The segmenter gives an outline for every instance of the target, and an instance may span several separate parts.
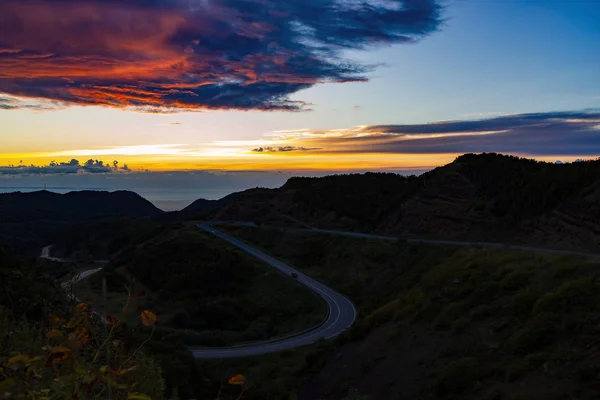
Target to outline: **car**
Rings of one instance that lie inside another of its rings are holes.
[[[293,278],[297,279],[298,276],[296,272],[292,272],[291,275]]]

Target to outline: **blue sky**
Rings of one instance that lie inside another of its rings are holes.
[[[450,161],[462,149],[454,147],[445,155],[388,153],[383,163],[381,153],[343,154],[339,152],[335,155],[293,151],[288,154],[255,154],[250,150],[259,146],[268,146],[281,131],[303,130],[307,132],[326,131],[369,125],[396,125],[433,123],[442,120],[462,120],[497,117],[504,114],[542,113],[600,108],[600,1],[504,0],[464,0],[444,2],[443,21],[436,32],[425,32],[416,44],[381,44],[343,53],[347,58],[366,64],[382,64],[366,74],[369,82],[323,83],[291,94],[290,99],[305,102],[313,111],[300,112],[244,110],[202,110],[195,112],[160,115],[143,113],[104,104],[83,107],[79,105],[60,104],[55,111],[27,109],[18,105],[46,99],[14,98],[10,78],[4,78],[0,66],[0,96],[5,92],[6,111],[1,111],[3,130],[0,137],[0,165],[20,162],[42,164],[52,159],[87,158],[116,158],[138,168],[161,169],[190,169],[269,170],[285,168],[292,170],[343,170],[357,164],[362,169],[384,169],[393,166],[423,168]],[[291,141],[286,139],[285,144],[295,148],[306,148],[301,136]],[[548,150],[547,157],[561,156],[560,151]],[[521,155],[542,156],[522,150]],[[14,43],[22,39],[15,34]]]

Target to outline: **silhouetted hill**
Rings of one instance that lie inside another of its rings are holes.
[[[458,157],[453,163],[435,169],[418,177],[386,173],[373,173],[329,176],[322,178],[292,178],[280,189],[258,189],[245,192],[214,214],[214,219],[254,220],[274,224],[305,224],[321,228],[333,228],[414,237],[465,240],[492,241],[531,244],[547,247],[600,251],[600,168],[600,160],[565,164],[554,164],[491,153],[478,155],[468,154]]]
[[[44,191],[27,193],[20,192],[0,194],[0,244],[7,244],[21,252],[25,251],[30,252],[45,244],[50,243],[60,235],[69,224],[100,217],[109,216],[146,217],[160,216],[164,213],[148,201],[135,193],[126,191],[107,192],[99,191],[83,191],[60,194]]]
[[[177,213],[178,216],[182,218],[202,218],[218,209],[223,207],[231,203],[239,194],[244,192],[234,193],[217,200],[213,200],[199,199],[195,201]]]

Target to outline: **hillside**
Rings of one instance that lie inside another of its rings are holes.
[[[467,154],[457,158],[454,162],[417,177],[385,173],[373,173],[329,176],[322,178],[292,178],[279,189],[257,189],[244,192],[212,216],[216,220],[250,220],[273,224],[295,224],[420,238],[489,241],[587,251],[600,251],[600,223],[596,222],[600,216],[600,160],[560,165],[495,154]]]
[[[126,191],[107,192],[99,191],[83,191],[60,194],[44,191],[27,193],[20,192],[0,194],[0,244],[8,244],[20,252],[27,252],[32,254],[38,251],[41,246],[53,242],[66,228],[75,223],[92,219],[109,216],[146,217],[160,216],[164,213],[151,203],[135,193]]]
[[[213,200],[199,199],[195,201],[177,213],[178,217],[187,219],[194,218],[201,219],[208,214],[225,206],[231,203],[240,193],[233,193],[229,195],[217,200]]]
[[[324,316],[325,308],[320,298],[296,282],[219,239],[213,237],[191,224],[172,224],[147,235],[137,237],[137,241],[131,241],[112,257],[112,263],[101,272],[81,284],[77,291],[82,298],[92,303],[94,298],[100,298],[101,280],[106,276],[112,297],[119,303],[126,297],[124,287],[125,275],[133,276],[141,285],[138,289],[146,292],[145,302],[159,315],[164,331],[160,333],[171,340],[180,340],[189,345],[220,346],[267,339],[307,329],[319,323]]]
[[[355,398],[347,394],[352,387],[372,399],[533,399],[597,399],[600,394],[596,379],[600,370],[600,347],[598,342],[600,283],[597,277],[598,260],[497,249],[402,243],[265,229],[228,227],[229,232],[300,269],[352,298],[359,310],[357,321],[349,332],[318,357],[312,359],[313,372],[304,381],[298,397],[305,400]]]

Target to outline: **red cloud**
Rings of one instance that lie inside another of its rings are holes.
[[[175,108],[188,109],[218,108],[298,110],[303,104],[287,99],[290,94],[320,82],[364,80],[365,67],[340,60],[339,53],[344,48],[364,48],[374,44],[412,41],[435,30],[439,22],[439,7],[434,0],[389,0],[403,7],[391,9],[374,4],[346,11],[334,0],[305,0],[301,5],[295,0],[5,0],[0,3],[0,93],[17,96],[36,97],[76,104],[155,109]]]

